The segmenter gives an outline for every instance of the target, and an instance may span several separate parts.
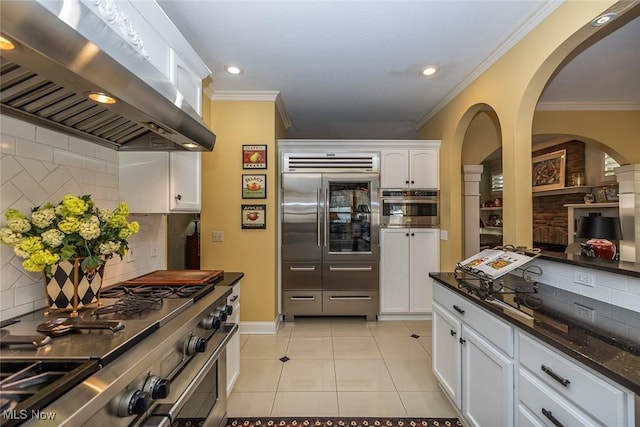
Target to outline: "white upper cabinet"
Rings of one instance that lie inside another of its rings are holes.
[[[135,49],[150,63],[176,88],[183,98],[181,102],[186,102],[200,115],[202,114],[201,99],[202,82],[211,72],[193,48],[170,20],[156,1],[143,1],[121,0],[100,3],[92,0],[81,0],[87,4],[96,15],[113,27],[122,38]],[[144,80],[155,76],[139,76]],[[121,25],[125,25],[126,31],[121,31]],[[173,103],[178,101],[172,98]]]
[[[127,202],[132,213],[199,212],[201,207],[201,152],[119,152],[119,197],[121,201]]]
[[[439,148],[427,148],[425,149],[407,149],[381,150],[381,188],[394,189],[405,189],[409,188],[422,189],[439,189]]]

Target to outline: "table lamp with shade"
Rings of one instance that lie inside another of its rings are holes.
[[[616,255],[616,245],[609,240],[620,241],[622,237],[620,222],[618,217],[592,216],[585,216],[580,219],[576,236],[580,238],[590,239],[581,245],[582,246],[581,255],[606,259],[615,259]]]

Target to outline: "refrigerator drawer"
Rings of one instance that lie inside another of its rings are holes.
[[[282,281],[283,290],[322,290],[322,264],[311,262],[307,263],[299,262],[283,262]]]
[[[299,291],[283,291],[283,314],[286,320],[296,315],[322,315],[322,291],[312,291],[303,290]]]
[[[349,262],[343,263],[333,262],[324,264],[323,279],[323,290],[373,290],[378,291],[379,287],[379,268],[377,262]]]
[[[367,320],[374,320],[379,313],[379,300],[378,291],[328,291],[326,290],[322,292],[323,303],[323,314],[328,315],[363,315],[367,316]]]

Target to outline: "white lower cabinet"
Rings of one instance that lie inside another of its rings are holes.
[[[525,408],[543,425],[618,426],[633,426],[633,395],[600,375],[559,354],[546,344],[520,331],[519,336],[520,360],[519,375],[519,394],[520,406]]]
[[[580,426],[605,426],[628,427],[638,426],[634,422],[634,393],[617,384],[520,329],[511,325],[436,281],[434,285],[433,322],[433,371],[443,389],[464,419],[465,425],[486,427],[503,426],[534,427]]]
[[[227,359],[227,397],[230,394],[237,380],[240,373],[240,335],[238,331],[228,343],[226,351]],[[233,287],[233,291],[227,300],[227,304],[232,306],[232,314],[228,318],[226,322],[240,324],[240,293],[241,283],[237,282]]]
[[[381,230],[380,235],[381,252],[380,283],[380,314],[412,313],[421,314],[432,313],[432,279],[428,276],[429,272],[439,270],[439,230],[423,228],[389,228]]]
[[[434,282],[433,325],[433,372],[469,426],[514,426],[514,385],[513,328],[496,318],[492,318],[482,310]]]

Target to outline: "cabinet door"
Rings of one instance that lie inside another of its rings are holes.
[[[408,150],[381,150],[381,159],[380,187],[389,189],[392,188],[400,189],[409,187],[409,169]]]
[[[405,313],[409,311],[409,288],[410,278],[409,273],[410,265],[409,246],[410,240],[409,229],[382,229],[380,232],[381,254],[380,267],[380,313]]]
[[[432,309],[433,285],[432,280],[429,276],[429,272],[439,271],[439,229],[410,229],[410,293],[409,297],[410,305],[410,311],[418,313],[430,313]]]
[[[171,211],[180,211],[199,212],[201,208],[201,152],[170,152],[170,193],[168,194]]]
[[[449,396],[456,405],[458,409],[462,409],[461,380],[461,346],[459,342],[461,335],[461,323],[436,302],[433,305],[432,335],[433,343],[432,353],[433,371],[440,383],[443,389]]]
[[[165,152],[118,152],[119,162],[119,197],[121,201],[127,202],[131,213],[169,213],[168,195],[169,191],[169,154]]]
[[[472,329],[463,324],[462,331],[462,385],[463,405],[462,412],[467,421],[474,426],[514,426],[514,363],[491,345]]]
[[[429,149],[427,150],[410,150],[409,155],[409,169],[410,173],[409,177],[410,183],[410,187],[415,188],[422,188],[439,189],[439,150],[435,149]]]

